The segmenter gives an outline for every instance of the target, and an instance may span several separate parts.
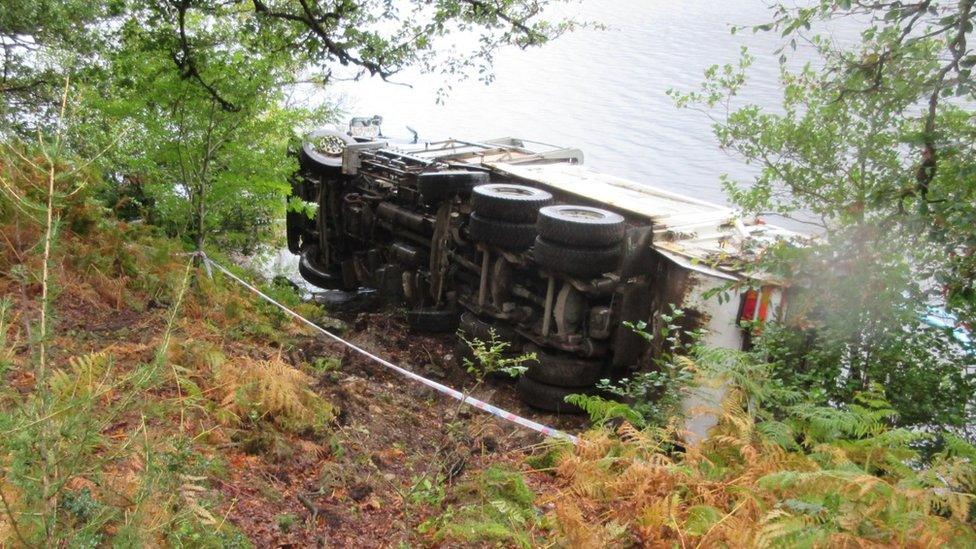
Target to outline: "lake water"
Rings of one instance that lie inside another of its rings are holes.
[[[765,0],[587,0],[572,9],[583,19],[601,22],[609,29],[574,32],[539,49],[505,51],[495,58],[496,81],[487,86],[475,79],[458,83],[442,105],[436,103],[437,92],[444,82],[437,77],[406,74],[397,79],[412,84],[412,88],[388,84],[378,80],[336,83],[330,91],[330,99],[339,99],[348,115],[383,115],[385,133],[395,137],[408,137],[407,125],[419,131],[422,140],[452,137],[477,140],[508,135],[583,149],[586,164],[604,172],[716,202],[726,202],[718,179],[723,172],[748,181],[753,169],[718,148],[709,119],[698,111],[676,109],[666,93],[669,88],[692,90],[701,82],[706,66],[738,61],[740,48],[747,45],[756,58],[744,101],[772,107],[780,102],[778,54],[773,53],[782,41],[776,33],[729,32],[730,26],[760,24],[771,19]]]

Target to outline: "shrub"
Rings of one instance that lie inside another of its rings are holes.
[[[670,313],[660,315],[663,325],[658,334],[649,333],[646,321],[623,323],[645,340],[653,343],[658,335],[662,342],[661,351],[652,360],[649,368],[618,380],[601,379],[596,386],[615,398],[610,399],[595,395],[569,395],[566,401],[582,408],[598,426],[616,419],[622,419],[640,427],[653,425],[658,426],[679,420],[682,413],[682,404],[687,388],[693,385],[695,380],[694,363],[686,357],[695,353],[700,349],[701,330],[683,330],[684,311],[672,305]]]
[[[572,546],[597,547],[613,544],[732,546],[940,545],[968,546],[976,542],[976,533],[970,509],[976,487],[975,449],[956,437],[945,443],[945,449],[923,464],[913,445],[928,435],[890,427],[894,412],[878,386],[857,395],[851,405],[834,408],[811,403],[771,379],[771,368],[739,353],[712,351],[700,353],[697,366],[715,376],[722,376],[729,390],[716,428],[698,445],[685,448],[679,430],[665,426],[640,430],[625,422],[614,432],[600,428],[584,435],[579,445],[561,456],[555,470],[560,487],[553,516],[562,543]]]
[[[285,430],[297,433],[322,434],[336,415],[333,406],[309,388],[313,381],[310,376],[285,363],[280,357],[265,361],[239,359],[232,363],[228,362],[218,365],[216,373],[216,385],[222,389],[218,415],[222,422],[239,425],[249,423],[270,422]]]
[[[528,487],[520,473],[496,465],[489,467],[467,482],[460,485],[451,491],[451,499],[460,500],[460,506],[448,508],[446,512],[436,518],[421,525],[421,532],[431,531],[437,540],[458,540],[468,542],[494,542],[529,547],[537,545],[532,531],[541,527],[541,517],[534,505],[535,495]]]

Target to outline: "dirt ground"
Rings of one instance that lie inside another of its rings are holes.
[[[259,547],[304,547],[308,546],[379,547],[426,545],[432,542],[417,533],[416,527],[436,511],[413,495],[425,482],[459,482],[493,464],[504,463],[515,469],[528,469],[522,462],[544,440],[540,435],[455,401],[323,338],[310,338],[292,360],[308,362],[318,357],[341,356],[341,367],[320,376],[316,390],[340,408],[337,428],[329,446],[278,458],[235,452],[225,455],[231,465],[229,479],[219,482],[226,506],[219,510]],[[394,314],[361,314],[343,319],[353,328],[345,334],[351,341],[401,366],[463,391],[476,383],[454,356],[455,336],[450,334],[433,336],[411,333]],[[541,414],[519,403],[512,383],[496,379],[477,388],[472,395],[510,411],[563,430],[577,432],[586,424],[580,417]],[[528,483],[545,483],[546,475],[531,475]]]
[[[442,511],[451,487],[498,463],[525,472],[525,457],[540,450],[543,436],[470,408],[325,339],[305,332],[285,321],[290,333],[276,344],[274,335],[245,330],[255,302],[236,286],[202,292],[194,281],[176,320],[172,354],[181,346],[208,345],[223,352],[229,360],[283,360],[314,377],[314,390],[340,411],[327,436],[303,437],[282,432],[264,433],[221,425],[205,413],[184,417],[177,407],[175,420],[161,411],[149,426],[161,434],[201,433],[196,439],[207,456],[227,469],[199,481],[216,523],[231,523],[258,547],[386,547],[437,545],[431,535],[419,532],[417,526]],[[183,258],[144,267],[156,280],[153,292],[134,285],[132,280],[59,260],[54,273],[62,286],[55,303],[57,323],[51,346],[52,362],[66,365],[71,357],[100,351],[111,355],[118,376],[154,359],[173,304],[165,299],[184,273]],[[345,325],[343,336],[389,361],[464,392],[476,383],[455,358],[456,336],[412,334],[397,312],[340,314],[327,311]],[[0,295],[11,296],[15,313],[8,328],[13,361],[21,366],[30,362],[30,322],[38,317],[39,284],[22,284],[6,276],[0,277]],[[562,430],[577,432],[586,424],[580,417],[560,417],[536,412],[519,403],[512,382],[493,380],[478,386],[471,394],[500,407]],[[142,395],[148,405],[167,410],[184,400],[178,383],[165,382]],[[36,388],[31,369],[18,366],[6,371],[4,382],[23,395]],[[140,416],[131,414],[120,419],[103,434],[111,438],[138,431]],[[26,262],[29,239],[23,245],[0,248],[0,258],[10,265]],[[129,236],[121,230],[119,243],[97,241],[106,249],[81,255],[111,259]],[[125,460],[102,474],[108,483],[137,466]],[[529,487],[538,488],[550,478],[544,474],[528,475]],[[333,364],[326,368],[311,367],[318,362]],[[428,497],[439,490],[442,498]]]

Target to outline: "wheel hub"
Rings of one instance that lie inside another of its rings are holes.
[[[346,143],[337,136],[329,135],[319,138],[315,144],[315,147],[317,151],[330,156],[340,156]]]

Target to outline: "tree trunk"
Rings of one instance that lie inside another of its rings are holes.
[[[201,183],[198,188],[196,195],[196,200],[194,216],[194,242],[196,251],[203,251],[205,240],[205,204],[204,185]]]

